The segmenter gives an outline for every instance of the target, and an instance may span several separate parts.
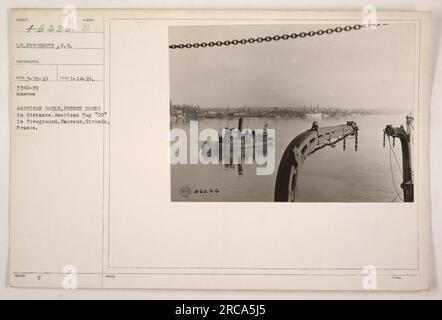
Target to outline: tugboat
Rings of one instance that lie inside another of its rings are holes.
[[[218,141],[206,140],[202,143],[201,148],[202,151],[209,155],[213,149],[218,149],[221,155],[223,149],[237,149],[266,147],[269,145],[274,143],[274,137],[268,135],[267,128],[269,124],[266,123],[262,131],[258,131],[247,128],[242,132],[243,120],[242,116],[238,121],[238,128],[228,128],[228,125],[218,133]]]

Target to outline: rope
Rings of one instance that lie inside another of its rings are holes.
[[[394,176],[392,163],[392,159],[391,154],[392,156],[392,149],[394,154],[394,150],[392,148],[391,144],[390,137],[388,137],[390,148],[389,156],[390,160],[390,168],[392,180],[392,182],[397,194],[395,198],[393,198],[392,202],[398,198],[403,201],[403,199],[400,195],[401,193],[397,188],[394,180]]]
[[[391,145],[390,137],[388,137],[389,142],[390,146],[390,154],[391,152],[392,151],[397,165],[399,170],[400,174],[403,175],[403,172],[401,167],[397,158],[394,150]]]
[[[400,194],[403,192],[399,193],[389,202],[394,202],[399,196],[400,198]]]

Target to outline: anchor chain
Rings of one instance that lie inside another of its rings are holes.
[[[355,153],[358,149],[358,131],[356,131],[355,134]]]
[[[347,25],[343,27],[330,28],[326,29],[314,30],[307,32],[294,33],[269,36],[252,38],[235,39],[231,40],[206,42],[190,43],[173,44],[168,46],[171,49],[186,49],[197,48],[216,47],[227,46],[234,45],[232,46],[258,43],[285,40],[310,37],[317,36],[321,36],[325,34],[329,35],[335,33],[347,32],[364,28],[378,27],[382,25],[388,25],[386,24],[381,24],[365,24]]]
[[[327,142],[317,146],[308,153],[308,157],[318,151],[327,147],[332,147],[332,148],[338,143],[341,141],[343,141],[344,147],[344,152],[346,147],[345,145],[345,141],[348,136],[354,135],[355,143],[355,151],[357,151],[358,145],[357,131],[353,133],[350,133],[336,139],[332,141],[330,138]]]
[[[354,147],[356,152],[358,149],[358,132],[357,130],[354,134],[355,145]],[[346,138],[347,137],[343,138],[343,151],[347,150],[346,149]],[[339,141],[340,140],[336,141],[339,142]]]

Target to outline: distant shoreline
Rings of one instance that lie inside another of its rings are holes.
[[[295,118],[317,119],[336,118],[356,116],[383,115],[390,115],[411,114],[410,110],[391,110],[355,109],[307,107],[298,108],[294,107],[280,107],[262,108],[254,107],[230,108],[202,108],[198,106],[188,105],[171,105],[170,112],[171,120],[188,119],[223,119],[246,118],[288,119]]]

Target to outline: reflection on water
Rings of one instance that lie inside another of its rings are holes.
[[[267,152],[267,146],[259,148],[249,147],[245,147],[241,148],[241,152],[234,154],[230,153],[230,156],[221,153],[220,160],[220,164],[227,170],[229,169],[233,171],[237,172],[238,176],[243,175],[243,166],[252,164],[257,163],[258,153],[262,155],[260,157],[267,157],[268,153]]]
[[[215,160],[226,169],[237,171],[238,175],[243,175],[243,165],[246,165],[266,163],[269,150],[273,151],[273,147],[271,143],[264,142],[266,143],[257,146],[253,143],[249,144],[243,142],[236,145],[232,142],[230,144],[222,143],[211,143],[209,147],[205,142],[203,142],[200,149],[200,161],[205,164],[214,163]]]
[[[359,128],[358,152],[354,151],[354,139],[347,140],[345,151],[341,142],[334,148],[326,148],[310,156],[303,165],[298,175],[297,190],[297,201],[304,202],[385,202],[392,201],[397,195],[393,182],[398,190],[402,179],[399,169],[393,168],[393,180],[391,174],[389,149],[382,146],[383,130],[387,124],[399,125],[404,123],[406,115],[370,115],[368,116],[356,116],[349,118],[326,118],[318,121],[320,126],[345,124],[347,120],[355,121]],[[264,166],[255,163],[256,153],[263,154],[269,146],[258,146],[246,155],[244,149],[240,152],[231,152],[226,160],[220,153],[220,164],[180,164],[171,166],[171,196],[173,201],[273,201],[274,186],[278,167],[282,154],[289,143],[295,136],[311,127],[313,121],[300,118],[283,119],[244,118],[244,127],[262,129],[267,122],[269,129],[275,129],[275,139],[272,144],[275,155],[275,168],[272,175],[256,175],[256,168]],[[220,130],[226,126],[226,119],[203,119],[198,121],[199,131],[208,128]],[[184,129],[189,137],[189,122],[171,122],[171,127]],[[400,145],[394,149],[400,163],[401,159]],[[231,126],[235,126],[238,120],[231,120]],[[190,191],[183,196],[183,188]],[[239,154],[240,160],[232,159]],[[251,156],[253,161],[245,160]],[[220,192],[209,192],[215,189]]]

